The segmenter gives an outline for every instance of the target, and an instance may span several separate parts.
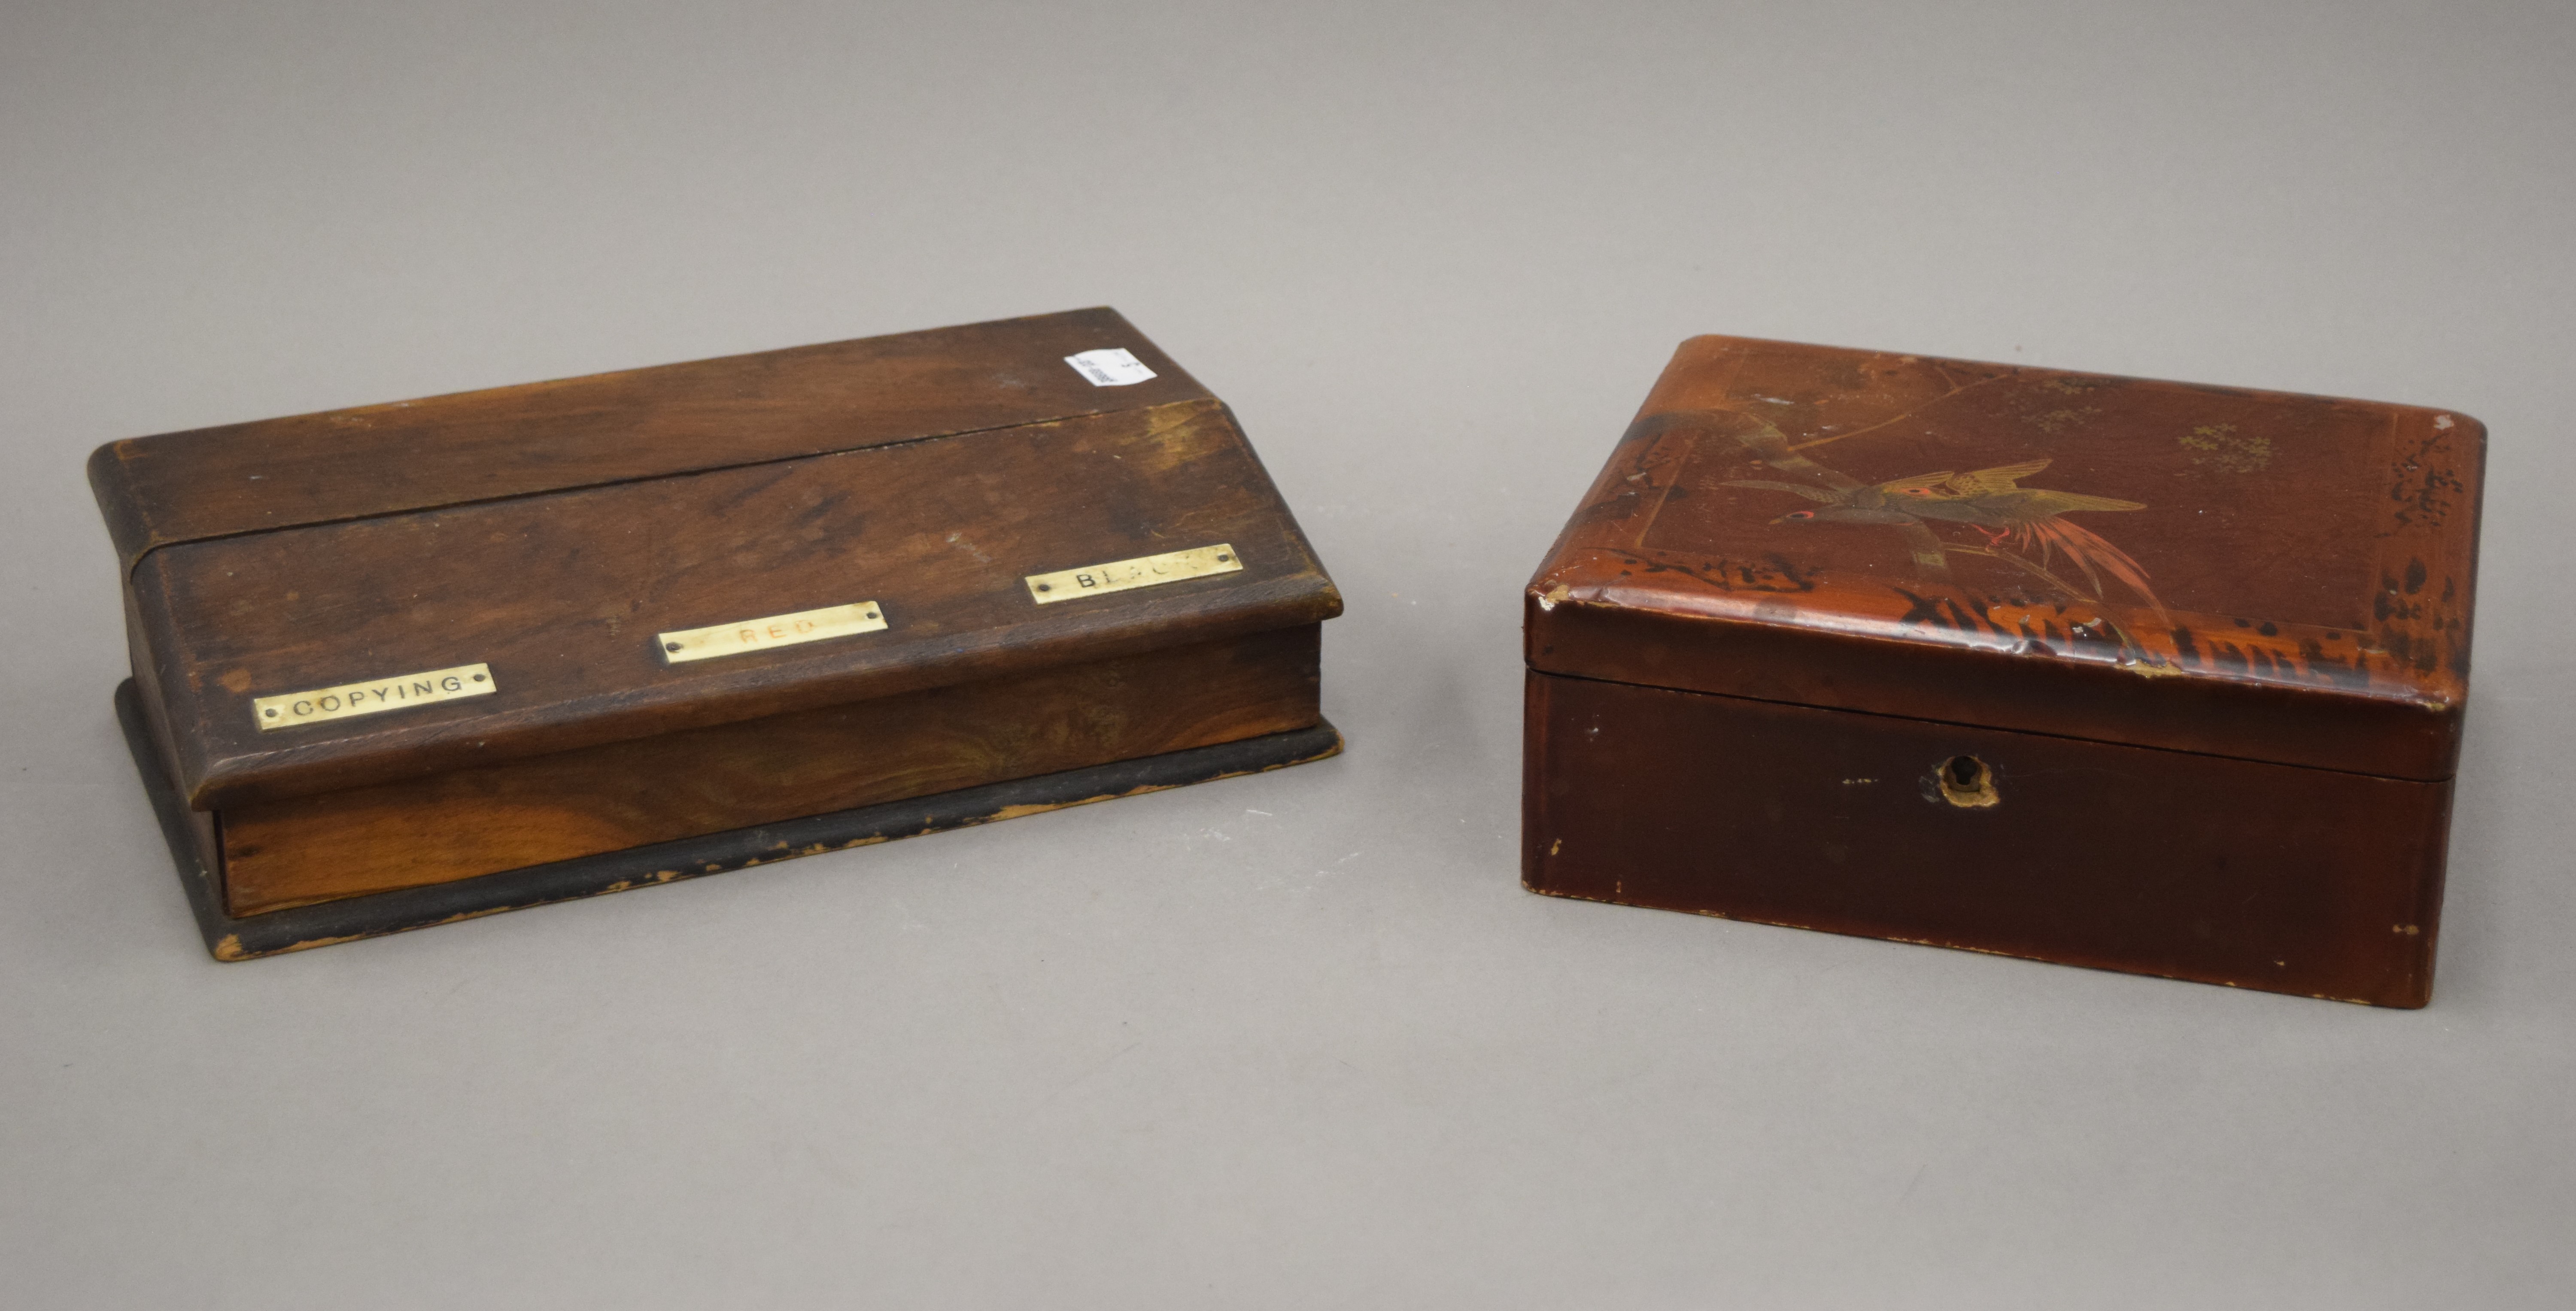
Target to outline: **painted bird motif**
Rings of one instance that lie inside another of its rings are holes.
[[[1916,562],[1944,574],[1941,545],[1923,521],[1963,522],[1986,537],[1989,555],[2008,541],[2023,552],[2036,545],[2040,556],[2036,571],[2047,578],[2046,565],[2061,552],[2081,568],[2096,597],[2102,596],[2102,574],[2108,573],[2161,612],[2164,608],[2148,586],[2146,571],[2124,552],[2092,531],[2060,517],[2068,513],[2142,510],[2143,503],[2018,485],[2020,480],[2038,474],[2051,463],[2045,459],[1965,473],[1944,471],[1867,485],[1787,451],[1763,451],[1768,442],[1746,441],[1758,454],[1786,456],[1792,463],[1765,457],[1771,466],[1816,475],[1824,485],[1737,479],[1727,485],[1792,492],[1818,503],[1820,508],[1790,512],[1770,521],[1776,524],[1835,522],[1896,526],[1904,533]]]
[[[2148,585],[2146,572],[2133,558],[2094,532],[2060,517],[2074,512],[2128,512],[2148,508],[2139,502],[2062,491],[2020,487],[2019,480],[2043,472],[2051,461],[2043,459],[1961,474],[1945,472],[1880,485],[1890,503],[1925,519],[1966,523],[1985,536],[1990,547],[2009,541],[2021,551],[2037,545],[2043,569],[2061,551],[2082,570],[2098,597],[2102,592],[2101,574],[2108,573],[2160,611],[2164,609]]]
[[[1892,525],[1904,538],[1916,569],[1926,577],[1946,579],[1949,575],[1943,545],[1919,517],[1891,505],[1887,493],[1801,455],[1778,428],[1767,421],[1755,420],[1753,430],[1739,434],[1739,443],[1762,464],[1781,472],[1813,480],[1808,483],[1748,480],[1731,482],[1727,485],[1791,492],[1824,505],[1841,521]],[[1803,511],[1771,521],[1776,523],[1817,518],[1820,512]]]

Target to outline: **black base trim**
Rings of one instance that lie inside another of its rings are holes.
[[[1327,720],[1304,729],[623,850],[433,885],[360,896],[235,918],[224,910],[220,878],[196,857],[185,805],[162,769],[131,679],[115,691],[116,712],[208,949],[220,960],[241,960],[436,925],[515,909],[671,882],[804,856],[1301,764],[1339,754],[1342,737]]]

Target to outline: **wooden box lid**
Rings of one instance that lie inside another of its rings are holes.
[[[124,564],[137,678],[182,793],[196,809],[320,792],[1317,621],[1340,612],[1337,593],[1226,407],[1113,310],[1094,309],[380,405],[112,443],[91,457],[91,479]],[[497,692],[272,730],[260,726],[259,698],[483,664]],[[882,631],[703,660],[666,660],[662,634],[860,604]],[[1203,548],[1223,565],[1182,582],[1041,605],[1033,576]],[[1133,362],[1078,367],[1070,357],[1123,349]]]
[[[1532,668],[1569,675],[2414,779],[2453,775],[2467,684],[2484,427],[2464,414],[2434,409],[1707,335],[1684,342],[1527,590],[1526,655]]]

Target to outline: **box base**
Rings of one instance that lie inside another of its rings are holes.
[[[226,914],[219,875],[195,854],[187,808],[162,769],[132,679],[115,691],[116,712],[207,947],[220,960],[243,960],[457,921],[521,908],[672,882],[810,855],[1301,764],[1337,755],[1344,745],[1337,729],[1321,718],[1310,728],[724,832],[432,885],[323,902],[237,918]]]
[[[2403,1009],[2426,1005],[2432,986],[2451,786],[2158,749],[1585,679],[1534,671],[1528,676],[1522,880],[1531,891]]]

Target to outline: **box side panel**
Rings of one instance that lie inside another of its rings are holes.
[[[120,691],[117,699],[121,710],[130,700],[156,764],[164,778],[177,776],[178,758],[166,712],[167,700],[160,691],[166,675],[155,656],[135,591],[129,585],[124,591],[124,614],[131,671],[131,692]],[[220,858],[215,816],[207,811],[181,810],[175,826],[185,832],[191,854],[202,869],[216,869]]]
[[[1308,727],[1318,722],[1319,625],[1286,630],[526,759],[424,779],[227,810],[222,825],[228,909],[233,916],[434,883]]]
[[[1532,673],[1528,691],[1523,880],[1535,891],[2373,1004],[2418,1007],[2429,999],[2451,785],[2397,780]]]
[[[852,449],[914,439],[1209,398],[1209,393],[1112,309],[1099,308],[715,359],[326,412],[110,443],[90,459],[90,480],[127,568],[151,549],[173,543],[447,506]],[[1098,386],[1066,362],[1065,356],[1101,348],[1127,349],[1156,375],[1134,385]]]

